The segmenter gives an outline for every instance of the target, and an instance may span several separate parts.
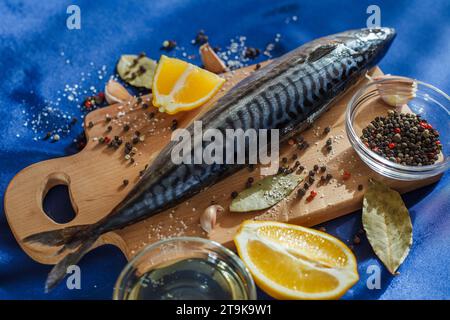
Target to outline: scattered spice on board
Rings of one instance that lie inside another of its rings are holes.
[[[349,180],[351,177],[351,173],[347,171],[343,171],[342,175],[342,179],[345,180]]]
[[[362,131],[361,140],[371,150],[389,161],[404,165],[414,166],[433,165],[439,158],[439,154],[442,148],[439,138],[439,133],[435,128],[419,115],[408,113],[401,113],[390,110],[386,117],[377,117]]]
[[[306,194],[306,190],[303,188],[299,188],[301,189],[298,189],[297,194],[299,198],[300,196],[300,198],[304,196]]]
[[[317,195],[317,192],[313,190],[311,190],[310,194],[306,199],[307,202],[312,202],[310,201],[314,200]]]

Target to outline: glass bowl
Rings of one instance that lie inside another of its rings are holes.
[[[256,300],[256,288],[253,280],[247,268],[235,253],[216,242],[201,238],[193,237],[176,237],[157,242],[146,247],[127,264],[121,273],[116,283],[113,296],[114,300]]]
[[[449,154],[450,150],[449,128],[450,122],[450,99],[448,95],[433,86],[420,81],[403,77],[389,77],[382,79],[374,80],[356,92],[348,104],[346,112],[346,132],[351,144],[361,159],[374,171],[384,176],[398,180],[410,181],[421,180],[441,174],[447,170],[450,166]],[[399,112],[412,112],[419,115],[439,131],[442,150],[438,161],[431,165],[416,166],[404,165],[390,161],[374,152],[362,142],[360,138],[363,129],[377,116],[386,116],[389,110],[395,110]],[[417,89],[414,97],[402,106],[393,107],[383,101],[378,88],[388,88],[389,95],[393,94],[402,95],[409,91],[405,84],[415,82]]]

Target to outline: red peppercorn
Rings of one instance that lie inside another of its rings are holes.
[[[100,98],[104,98],[105,96],[106,95],[102,92],[99,92],[98,95]]]
[[[400,133],[401,131],[401,129],[399,128],[395,128],[394,131],[396,133]]]
[[[394,149],[395,147],[395,143],[389,143],[388,145],[389,149]]]
[[[313,190],[309,193],[311,194],[307,197],[306,201],[308,202],[312,201],[316,196],[317,194],[317,192]]]
[[[438,145],[438,146],[442,143],[439,141],[440,140],[436,141],[436,145]]]
[[[350,179],[351,175],[352,174],[346,171],[344,171],[342,175],[343,180],[347,180]]]
[[[90,107],[91,109],[92,105],[91,101],[87,100],[84,102],[84,106],[89,109]]]
[[[433,128],[431,124],[430,124],[426,122],[422,121],[418,124],[423,128],[426,129],[431,129]]]

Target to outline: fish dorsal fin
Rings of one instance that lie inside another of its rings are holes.
[[[335,42],[331,43],[329,43],[318,47],[311,52],[308,57],[308,62],[314,62],[318,60],[327,55],[336,49],[339,45],[339,43]]]

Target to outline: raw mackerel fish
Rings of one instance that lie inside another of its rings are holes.
[[[280,142],[303,130],[328,109],[331,103],[345,91],[380,60],[384,56],[395,36],[395,31],[390,28],[352,30],[321,38],[310,42],[281,57],[244,80],[220,99],[216,103],[202,118],[204,132],[211,127],[223,131],[227,129],[279,129]],[[46,281],[46,291],[52,288],[65,276],[68,265],[76,264],[102,234],[114,230],[120,229],[175,206],[210,186],[242,169],[245,165],[208,164],[186,164],[176,165],[171,160],[171,151],[176,142],[171,142],[161,152],[129,194],[105,217],[95,224],[75,226],[28,236],[24,241],[44,244],[50,246],[62,246],[60,252],[71,250],[51,271]],[[193,132],[192,126],[187,129]]]

